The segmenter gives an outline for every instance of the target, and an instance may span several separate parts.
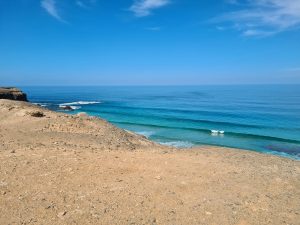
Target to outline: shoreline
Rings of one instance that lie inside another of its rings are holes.
[[[134,134],[140,135],[155,143],[165,146],[172,147],[179,149],[201,148],[203,146],[211,146],[217,148],[225,148],[237,150],[248,151],[260,153],[269,155],[273,155],[290,159],[299,161],[300,160],[300,156],[290,154],[283,151],[269,150],[262,150],[242,148],[229,146],[210,144],[195,143],[190,141],[181,140],[175,139],[171,141],[171,140],[165,142],[159,141],[152,139],[147,135],[146,135],[142,133],[147,133],[147,131],[143,132],[136,132],[125,129],[115,125],[116,126],[126,131],[136,133]],[[59,107],[67,105],[68,106],[75,107],[75,108],[71,108],[71,110],[65,109],[62,108],[58,110],[54,110],[50,109],[49,110],[56,112],[63,113],[65,113],[69,115],[76,115],[76,110],[80,108],[76,103],[81,103],[82,105],[89,104],[99,104],[102,102],[96,101],[77,101],[79,102],[74,102],[66,103],[59,104]],[[286,139],[278,137],[267,137],[277,140],[281,140],[293,142],[298,144],[298,141]],[[31,103],[42,107],[48,109],[48,108],[46,104],[40,103]],[[254,134],[242,134],[246,136],[251,135],[251,136]],[[181,147],[178,143],[184,143]],[[104,119],[99,116],[95,116],[101,119]],[[225,135],[227,134],[223,131],[224,133],[221,135]],[[105,120],[108,122],[113,124],[114,125],[112,122]],[[83,111],[84,112],[77,112],[80,113],[87,113]],[[212,132],[214,132],[211,130],[207,130]],[[74,103],[75,103],[76,106],[74,106]],[[262,137],[266,137],[268,136],[264,136]],[[71,112],[73,113],[68,113]],[[173,144],[168,144],[171,143]]]
[[[276,225],[287,224],[297,224],[300,218],[299,212],[300,206],[300,161],[251,151],[218,147],[204,146],[183,150],[156,144],[139,135],[122,130],[99,118],[84,115],[71,115],[55,112],[29,103],[4,100],[0,100],[0,178],[0,224],[34,223],[39,224],[173,224],[218,224],[239,225],[272,224]]]
[[[284,157],[300,160],[299,151],[299,141],[297,135],[297,125],[293,126],[286,122],[280,125],[276,121],[281,122],[280,116],[270,119],[267,111],[264,115],[263,111],[258,110],[262,115],[255,115],[253,120],[252,115],[243,122],[239,120],[240,116],[247,117],[246,111],[239,116],[239,112],[230,111],[231,117],[218,118],[219,113],[223,115],[222,109],[217,110],[217,115],[212,110],[208,110],[209,114],[209,118],[199,110],[199,116],[193,116],[193,111],[187,111],[186,115],[176,114],[180,112],[175,109],[167,107],[163,107],[163,114],[158,110],[151,108],[151,104],[141,105],[140,109],[125,100],[127,106],[125,107],[120,104],[111,102],[108,97],[104,97],[105,101],[100,98],[95,90],[91,90],[93,97],[86,95],[80,98],[75,98],[70,97],[70,93],[80,93],[80,90],[67,90],[67,95],[57,102],[53,96],[46,104],[49,109],[60,112],[65,111],[59,106],[64,105],[66,111],[72,107],[70,114],[75,114],[79,112],[87,112],[88,114],[101,117],[119,127],[139,133],[158,143],[170,145],[181,148],[186,147],[197,146],[205,144],[239,149],[243,149],[277,155]],[[40,99],[49,99],[43,93],[33,92],[36,102],[44,102]],[[225,131],[225,134],[216,135],[210,133],[215,130]],[[138,112],[145,108],[146,112]],[[224,112],[224,117],[230,114]],[[263,117],[265,122],[259,122]],[[274,119],[274,125],[269,124]],[[150,111],[154,114],[152,118]],[[176,116],[171,116],[174,112]],[[297,117],[298,116],[294,116],[294,121]],[[190,121],[195,118],[194,122]],[[97,90],[102,94],[101,90]],[[177,123],[176,119],[180,119]],[[192,112],[190,117],[189,112]],[[227,137],[222,138],[223,135]]]

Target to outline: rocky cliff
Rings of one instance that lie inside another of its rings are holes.
[[[27,95],[20,90],[16,88],[12,87],[0,87],[0,99],[6,99],[22,101],[28,101],[27,99]]]

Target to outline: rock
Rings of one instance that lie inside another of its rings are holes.
[[[12,87],[0,87],[0,99],[7,99],[21,101],[28,101],[27,99],[27,95],[20,90],[16,88]]]
[[[160,180],[162,179],[161,176],[159,176],[159,175],[155,177],[155,179]]]
[[[67,111],[74,111],[74,110],[71,106],[67,105],[63,105],[59,106],[59,108]]]
[[[57,216],[62,219],[67,213],[68,212],[64,211],[59,213],[58,214]]]
[[[33,117],[44,117],[45,116],[43,112],[39,111],[32,111],[34,112],[29,112],[29,115]]]

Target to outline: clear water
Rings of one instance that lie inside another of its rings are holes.
[[[28,95],[30,101],[42,104],[51,109],[59,111],[59,104],[67,103],[77,109],[72,113],[85,112],[90,115],[99,116],[122,128],[147,136],[151,140],[165,144],[180,147],[188,147],[196,145],[215,145],[246,149],[300,159],[300,85],[262,85],[258,86],[156,86],[132,87],[128,86],[76,87],[21,87]],[[210,130],[223,130],[224,134],[213,135]]]

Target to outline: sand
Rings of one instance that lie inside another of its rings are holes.
[[[155,144],[143,137],[120,129],[101,119],[82,115],[74,116],[53,112],[28,103],[0,99],[0,224],[136,224],[166,224],[173,225],[182,224],[186,225],[191,224],[223,225],[230,224],[243,225],[270,224],[274,225],[289,224],[300,225],[300,162],[294,160],[242,150],[203,146],[191,149],[176,149]]]

